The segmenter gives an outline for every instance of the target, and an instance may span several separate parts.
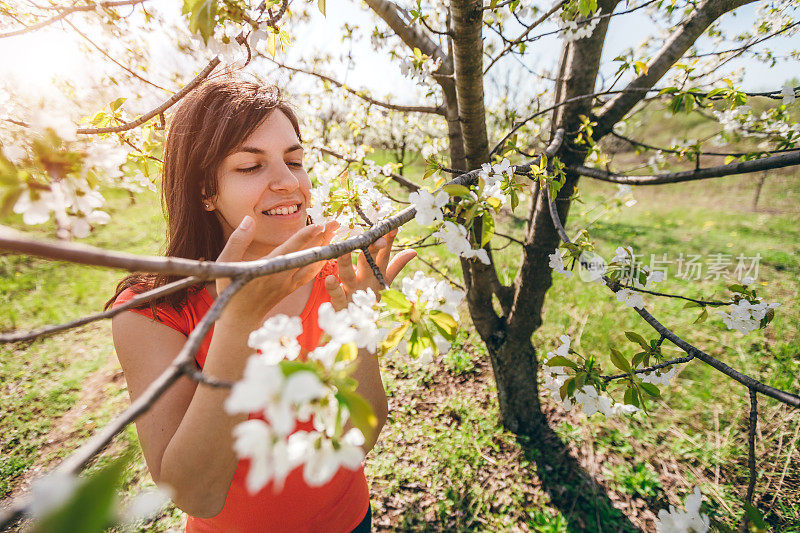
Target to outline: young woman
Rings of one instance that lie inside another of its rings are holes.
[[[310,180],[303,166],[303,154],[297,118],[276,89],[228,78],[205,82],[184,98],[172,119],[165,146],[162,198],[168,224],[166,255],[194,259],[215,259],[219,261],[246,261],[275,256],[329,243],[336,229],[335,222],[321,227],[308,221]],[[230,416],[222,407],[229,390],[200,386],[184,376],[135,424],[152,479],[172,489],[174,502],[188,514],[187,532],[366,531],[370,529],[369,491],[362,467],[356,471],[341,469],[325,486],[312,488],[304,482],[300,466],[287,477],[282,491],[276,493],[271,483],[252,496],[244,487],[248,464],[233,453],[231,430],[248,416]],[[207,375],[228,381],[239,380],[252,349],[247,346],[248,334],[276,313],[301,317],[305,331],[298,339],[307,352],[318,345],[322,333],[317,323],[317,308],[327,300],[337,309],[345,307],[353,291],[370,287],[377,293],[380,287],[362,255],[353,267],[349,253],[336,261],[322,262],[252,280],[231,300],[196,354],[196,363]],[[133,402],[169,364],[219,293],[230,283],[230,279],[219,279],[117,315],[112,322],[114,342]],[[387,403],[375,355],[360,351],[357,363],[358,392],[370,402],[379,420],[375,437],[364,445],[365,453],[371,449],[388,413]],[[177,276],[131,274],[121,281],[108,305],[121,305],[134,295],[176,280]],[[371,251],[389,283],[415,254],[408,251],[388,260],[394,232],[372,245]],[[298,424],[295,430],[310,429],[310,423]]]

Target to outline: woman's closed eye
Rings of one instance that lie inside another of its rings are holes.
[[[253,172],[261,168],[261,165],[253,165],[255,166],[237,169],[238,172],[247,173]]]
[[[237,169],[237,172],[246,173],[256,172],[255,171],[261,168],[261,165],[254,165],[254,166]],[[304,168],[304,167],[302,162],[287,162],[286,165],[300,169]]]

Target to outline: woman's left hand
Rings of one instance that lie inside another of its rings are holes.
[[[347,307],[355,291],[371,288],[377,296],[384,288],[377,279],[362,252],[358,255],[356,267],[353,266],[350,253],[343,255],[337,259],[340,280],[333,275],[326,276],[325,286],[330,296],[333,308],[338,311]],[[390,259],[391,247],[399,230],[395,229],[377,240],[368,249],[373,257],[388,286],[412,258],[416,257],[416,250],[404,250]]]

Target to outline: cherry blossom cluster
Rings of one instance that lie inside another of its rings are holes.
[[[409,202],[416,208],[415,221],[424,226],[438,228],[432,235],[440,240],[452,254],[469,259],[474,258],[488,265],[490,261],[486,250],[482,248],[488,241],[493,233],[494,222],[492,214],[498,212],[510,195],[513,207],[519,200],[519,187],[514,178],[514,170],[507,158],[498,163],[482,165],[477,186],[468,188],[460,185],[445,185],[444,190],[433,193],[423,189],[409,194]],[[457,196],[461,198],[456,207],[456,215],[463,213],[473,217],[467,221],[468,226],[474,220],[481,219],[482,226],[481,246],[474,248],[468,237],[469,231],[467,227],[456,221],[458,216],[450,216],[445,220],[444,208],[452,196]]]
[[[301,350],[297,337],[303,332],[300,318],[280,315],[270,318],[249,336],[248,345],[257,351],[248,360],[242,379],[234,385],[224,405],[229,413],[263,414],[239,424],[234,428],[234,448],[238,456],[251,460],[245,484],[250,492],[257,492],[272,481],[275,491],[280,491],[287,475],[302,464],[304,480],[311,486],[319,486],[328,482],[340,467],[357,469],[363,458],[364,429],[355,427],[344,433],[343,425],[354,409],[362,409],[364,404],[356,400],[342,402],[342,398],[352,398],[356,395],[346,379],[358,347],[374,352],[379,338],[375,293],[369,290],[356,292],[347,308],[337,312],[327,303],[320,306],[318,323],[331,340],[308,353],[305,361],[298,360]],[[298,422],[313,422],[314,431],[294,431]]]
[[[572,377],[564,366],[551,366],[543,364],[544,387],[549,390],[552,398],[560,403],[568,411],[577,408],[581,410],[588,416],[600,412],[607,417],[632,413],[639,410],[636,406],[616,403],[608,396],[604,394],[594,385],[586,383],[575,387],[568,393],[567,381]],[[560,339],[562,343],[555,351],[547,353],[548,361],[553,361],[557,364],[566,360],[570,355],[571,338],[567,335],[561,335]]]
[[[744,334],[765,327],[774,315],[774,310],[781,305],[777,302],[767,303],[762,301],[762,298],[757,296],[753,289],[747,288],[755,280],[751,277],[745,277],[740,283],[729,286],[734,292],[734,297],[731,303],[729,312],[717,311],[718,315],[722,317],[724,323],[730,330],[737,330]]]
[[[330,179],[325,174],[314,172],[319,184],[311,190],[312,206],[307,211],[315,223],[322,224],[334,220],[338,222],[340,226],[334,239],[338,241],[363,233],[366,222],[357,211],[356,205],[372,224],[377,223],[391,216],[394,211],[391,201],[375,185],[371,177],[377,176],[381,172],[389,169],[382,169],[373,163],[363,165],[364,174],[350,173],[340,176],[346,182],[344,187],[341,180]]]
[[[562,36],[567,42],[576,41],[591,36],[601,19],[600,15],[603,8],[599,8],[594,14],[589,17],[582,17],[572,20],[564,20],[561,16],[557,16],[556,20],[562,31]]]
[[[685,502],[685,510],[676,509],[674,506],[670,505],[669,510],[661,509],[658,514],[658,518],[656,521],[657,532],[661,533],[706,533],[710,528],[710,521],[708,516],[700,512],[700,508],[702,501],[702,496],[699,487],[695,487],[692,493],[687,496]]]
[[[387,352],[396,348],[402,353],[406,353],[426,364],[432,361],[435,354],[446,353],[455,339],[459,317],[458,308],[464,297],[464,292],[454,288],[445,280],[436,280],[417,271],[413,276],[402,278],[400,291],[393,289],[382,292],[382,303],[391,314],[391,322],[396,325],[387,335],[382,347],[383,351]],[[403,338],[409,332],[408,339]]]

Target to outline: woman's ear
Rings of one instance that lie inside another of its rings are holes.
[[[205,185],[201,189],[201,197],[203,204],[204,209],[208,211],[213,211],[215,208],[214,204],[213,199],[207,197],[206,192]]]

